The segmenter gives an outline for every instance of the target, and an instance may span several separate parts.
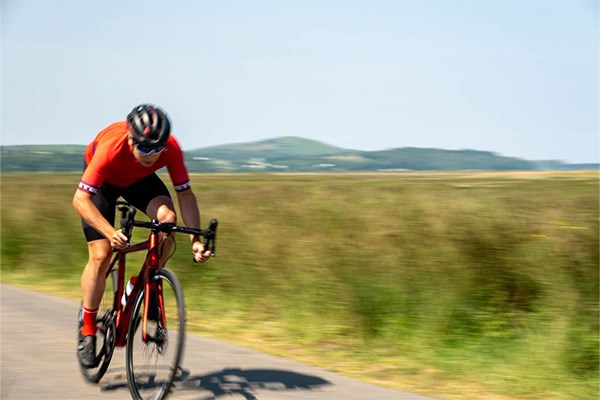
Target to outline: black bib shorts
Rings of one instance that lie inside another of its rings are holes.
[[[105,219],[114,226],[116,210],[116,202],[120,196],[139,210],[145,212],[148,205],[153,199],[159,196],[166,196],[172,198],[166,186],[156,173],[150,175],[141,179],[129,186],[124,188],[119,188],[109,184],[104,183],[98,192],[92,196],[92,201]],[[85,236],[88,242],[107,238],[93,228],[82,219],[82,225]]]

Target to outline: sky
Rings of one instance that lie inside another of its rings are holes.
[[[199,1],[83,0],[1,1],[1,144],[88,144],[99,131],[114,121],[123,120],[135,104],[150,103],[163,107],[172,121],[173,132],[185,150],[230,143],[240,143],[284,136],[298,136],[349,149],[376,150],[403,147],[480,150],[533,160],[559,160],[576,163],[600,162],[599,2],[571,0],[337,0],[305,1],[213,0]]]

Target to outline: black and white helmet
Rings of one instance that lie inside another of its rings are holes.
[[[170,135],[170,122],[167,116],[161,108],[147,104],[143,104],[136,107],[128,114],[127,119],[131,136],[136,144],[145,147],[159,147],[164,146]]]

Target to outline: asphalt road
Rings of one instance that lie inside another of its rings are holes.
[[[126,379],[124,353],[123,348],[117,348],[108,371],[99,385],[93,385],[85,382],[80,374],[75,356],[76,339],[75,328],[78,303],[42,294],[29,292],[6,285],[0,285],[1,315],[0,358],[0,398],[5,400],[110,399],[130,399]],[[432,400],[424,397],[378,387],[348,378],[317,368],[195,335],[188,334],[183,364],[186,373],[176,384],[176,390],[169,399],[210,400]]]

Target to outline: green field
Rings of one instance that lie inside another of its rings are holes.
[[[168,263],[183,281],[188,310],[189,330],[293,358],[389,387],[451,399],[598,399],[599,350],[599,172],[547,173],[481,173],[306,174],[232,174],[196,175],[191,178],[206,222],[212,216],[220,218],[218,256],[203,266],[191,264],[187,238],[181,237],[176,255]],[[79,176],[75,174],[3,174],[1,178],[1,281],[74,298],[79,297],[79,277],[87,255],[79,220],[70,204]]]

